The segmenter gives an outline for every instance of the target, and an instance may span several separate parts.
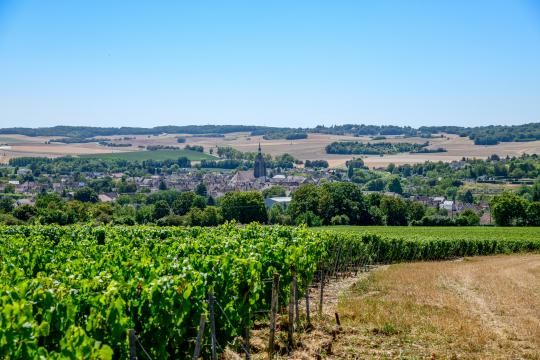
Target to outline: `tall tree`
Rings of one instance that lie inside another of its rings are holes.
[[[325,224],[330,224],[333,217],[337,216],[346,215],[349,219],[349,224],[362,225],[370,224],[370,217],[367,203],[359,186],[353,183],[335,182],[333,183],[326,183],[322,185],[320,194],[319,207],[319,212]]]
[[[162,190],[167,190],[167,188],[168,188],[166,183],[164,179],[162,179],[164,178],[160,179],[159,186],[159,190],[164,191]]]
[[[528,205],[526,200],[513,193],[505,192],[493,198],[490,204],[493,217],[497,225],[502,226],[510,226],[523,223],[526,219],[526,210]]]
[[[177,215],[185,215],[190,209],[192,207],[196,197],[195,193],[191,192],[192,191],[188,191],[180,194],[174,202],[173,202],[172,206],[173,212]]]
[[[393,176],[388,183],[387,187],[388,191],[393,192],[398,194],[402,194],[403,192],[402,186],[400,180],[397,176]]]
[[[527,225],[534,226],[540,226],[540,202],[536,201],[534,201],[529,204],[526,211],[527,219]]]
[[[83,202],[90,202],[94,203],[99,201],[98,195],[97,194],[92,188],[88,187],[82,187],[76,191],[74,195],[74,199]]]
[[[206,197],[208,193],[207,192],[207,186],[202,182],[198,184],[195,190],[195,193],[198,195]]]
[[[319,206],[321,193],[321,188],[315,185],[311,184],[307,184],[301,186],[295,191],[291,195],[292,199],[288,210],[292,217],[294,219],[298,218],[301,214],[307,212],[311,212],[316,215],[320,214],[319,210]]]
[[[4,197],[0,198],[0,212],[5,213],[10,213],[12,210],[13,212],[14,204],[14,200],[8,197]]]
[[[462,201],[465,203],[470,204],[474,203],[474,197],[470,189],[469,189],[463,194],[462,199]]]
[[[167,202],[163,200],[160,200],[154,204],[153,216],[154,220],[157,220],[162,218],[170,214],[170,210],[169,206]]]
[[[383,213],[386,220],[386,225],[397,226],[406,226],[408,223],[408,213],[407,204],[401,198],[392,196],[384,196],[381,201],[380,208]]]
[[[256,191],[250,191],[244,192],[235,191],[227,193],[223,198],[222,197],[220,202],[222,214],[225,220],[235,220],[241,223],[247,223],[256,222],[265,223],[267,220],[267,213],[262,194]]]
[[[267,188],[262,191],[262,194],[264,198],[278,197],[282,197],[286,195],[286,192],[284,187],[278,185],[274,185]]]

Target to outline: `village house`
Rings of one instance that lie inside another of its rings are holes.
[[[98,195],[98,198],[100,202],[114,202],[117,198],[118,197],[117,194],[113,193],[102,193]]]
[[[450,212],[455,212],[456,210],[455,204],[454,201],[450,200],[444,200],[439,206],[440,209],[444,209]]]
[[[25,199],[20,199],[16,200],[15,205],[17,207],[25,205],[33,206],[35,203],[33,199],[31,198],[23,198]]]
[[[27,175],[31,175],[32,174],[32,170],[30,169],[25,168],[21,168],[17,170],[17,175],[23,176]]]

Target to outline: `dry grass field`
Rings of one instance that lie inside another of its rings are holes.
[[[369,272],[361,272],[356,276],[331,280],[325,287],[322,318],[316,314],[320,291],[314,288],[310,290],[312,329],[306,330],[304,321],[295,335],[296,349],[287,355],[287,309],[279,319],[277,341],[282,353],[276,358],[294,360],[323,359],[540,359],[540,253],[467,258],[451,261],[407,263],[380,266]],[[267,359],[268,329],[264,323],[251,332],[250,343],[253,359]],[[243,359],[241,355],[228,350],[223,359]],[[338,312],[341,324],[337,326],[334,314]],[[301,301],[300,312],[304,313],[305,307]]]
[[[354,358],[461,359],[540,359],[540,255],[520,255],[467,258],[460,261],[399,264],[380,268],[364,279],[356,283],[346,295],[341,297],[337,310],[341,316],[343,331],[333,345],[333,353],[326,358],[350,359]]]
[[[19,135],[1,135],[0,144],[6,144],[10,146],[9,150],[0,150],[0,162],[7,162],[11,157],[30,156],[40,156],[55,157],[65,155],[97,154],[124,151],[139,151],[139,146],[156,145],[170,145],[182,147],[186,144],[178,144],[175,139],[179,136],[187,138],[187,144],[203,145],[207,151],[218,146],[231,146],[241,151],[256,151],[259,141],[264,152],[274,155],[288,153],[301,160],[310,160],[323,159],[328,161],[331,167],[343,167],[346,161],[354,157],[362,157],[367,165],[372,168],[385,167],[390,163],[401,164],[410,164],[428,161],[443,161],[447,162],[467,157],[485,158],[494,153],[501,156],[540,153],[540,141],[515,143],[503,143],[492,146],[477,146],[467,138],[463,138],[453,135],[448,135],[431,139],[415,137],[410,138],[390,137],[384,140],[373,141],[368,137],[358,137],[322,134],[309,134],[308,139],[296,140],[265,140],[260,136],[251,136],[247,133],[232,133],[222,137],[198,137],[182,134],[167,134],[156,136],[148,136],[144,135],[132,136],[127,140],[122,140],[120,136],[107,137],[115,142],[126,142],[131,143],[132,147],[118,149],[101,146],[96,143],[72,144],[48,144],[44,143],[50,138],[40,137],[35,138]],[[444,147],[448,152],[427,154],[411,154],[407,153],[382,156],[337,155],[325,153],[325,146],[331,142],[348,140],[379,142],[405,142],[422,143],[429,140],[431,148]]]

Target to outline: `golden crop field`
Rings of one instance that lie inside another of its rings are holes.
[[[247,133],[233,133],[220,137],[200,137],[183,134],[167,134],[155,136],[142,135],[128,136],[128,140],[123,140],[123,136],[115,136],[105,137],[116,142],[127,142],[133,146],[119,149],[105,147],[95,143],[72,144],[46,143],[51,138],[39,137],[30,137],[19,135],[2,135],[0,144],[7,144],[9,149],[0,149],[0,162],[7,162],[11,157],[34,156],[56,157],[66,155],[96,154],[116,152],[141,151],[141,147],[152,145],[170,145],[182,147],[187,144],[204,146],[205,151],[218,146],[230,146],[241,151],[256,151],[260,141],[264,153],[275,155],[288,153],[301,160],[327,160],[331,167],[337,167],[344,166],[346,161],[355,157],[362,157],[369,168],[384,167],[391,163],[398,164],[408,164],[421,163],[427,161],[439,161],[448,162],[467,157],[485,158],[493,154],[501,156],[514,156],[526,153],[540,153],[540,141],[503,143],[497,145],[487,146],[474,145],[471,140],[454,135],[447,135],[430,139],[426,139],[418,137],[405,138],[399,137],[389,137],[384,140],[373,140],[368,137],[358,137],[322,134],[309,134],[308,139],[294,140],[265,140],[260,136],[251,136]],[[448,151],[443,153],[419,154],[402,153],[393,155],[373,156],[326,154],[325,146],[335,141],[351,141],[379,142],[404,142],[417,143],[430,142],[430,148],[442,147]],[[178,144],[176,140],[179,135],[187,139],[185,144]]]

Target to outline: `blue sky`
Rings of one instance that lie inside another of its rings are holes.
[[[458,125],[515,124],[540,121],[540,0],[416,1],[353,0],[317,1],[208,1],[0,0],[0,127],[70,125],[115,126],[142,126],[200,124],[250,124],[301,127],[347,123],[422,125]]]

